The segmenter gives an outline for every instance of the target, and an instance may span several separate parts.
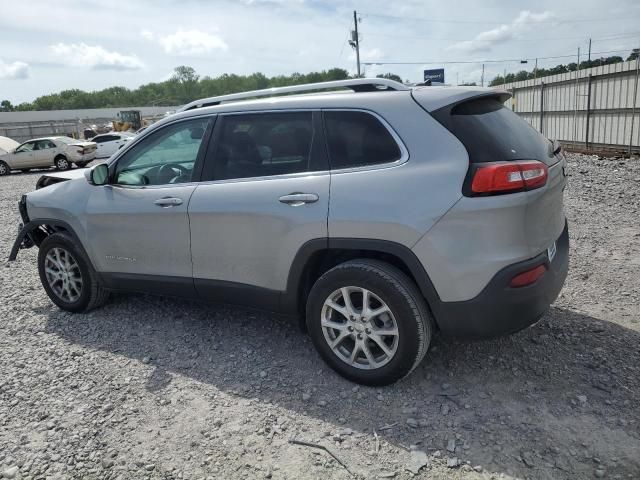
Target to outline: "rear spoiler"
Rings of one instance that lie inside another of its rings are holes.
[[[510,91],[499,89],[479,88],[467,87],[420,87],[412,90],[412,95],[415,101],[419,104],[426,110],[431,113],[446,107],[451,108],[458,104],[472,99],[481,98],[494,98],[502,102],[507,101],[512,95]]]

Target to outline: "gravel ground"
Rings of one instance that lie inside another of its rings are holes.
[[[492,341],[461,343],[436,337],[424,362],[406,381],[384,389],[361,388],[338,377],[323,364],[309,341],[291,321],[262,313],[179,300],[136,295],[118,295],[104,308],[86,315],[65,314],[48,301],[38,281],[35,249],[21,252],[17,262],[0,267],[0,476],[7,478],[186,478],[442,478],[465,479],[488,478],[640,478],[640,167],[640,162],[570,155],[570,182],[567,192],[567,210],[571,231],[571,270],[562,295],[539,324],[515,335]],[[39,173],[11,175],[0,179],[0,255],[7,256],[19,222],[16,203],[23,192],[33,189]],[[324,450],[288,442],[292,438],[326,447],[339,461]]]

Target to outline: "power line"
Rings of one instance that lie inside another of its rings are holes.
[[[383,14],[365,13],[360,13],[364,17],[374,17],[422,22],[433,23],[447,23],[470,24],[486,24],[496,25],[509,24],[513,22],[513,18],[507,21],[464,20],[444,19],[436,19],[420,17],[412,17]],[[617,17],[615,18],[604,18],[582,19],[561,19],[537,21],[533,20],[529,23],[542,24],[575,23],[603,22],[627,20],[631,18]]]
[[[546,60],[551,59],[572,58],[576,56],[574,53],[569,55],[541,57],[532,57],[511,59],[507,59],[495,60],[497,59],[481,60],[453,61],[432,61],[410,62],[390,62],[384,61],[366,62],[362,62],[363,65],[414,65],[437,64],[441,65],[454,64],[467,64],[490,63],[503,63],[520,62],[524,60]],[[625,49],[626,50],[613,50],[609,51],[593,52],[592,55],[598,55],[610,53],[617,53],[626,52],[629,50]]]
[[[436,40],[459,41],[459,42],[466,41],[473,41],[473,39],[465,38],[431,37],[407,35],[402,35],[379,33],[370,33],[369,31],[368,36],[413,39]],[[588,40],[588,36],[583,35],[579,36],[554,37],[536,38],[509,39],[509,42],[537,42],[551,40],[580,39]],[[632,32],[634,33],[622,34],[613,36],[601,37],[592,37],[594,41],[605,41],[636,37],[640,35],[640,32]]]

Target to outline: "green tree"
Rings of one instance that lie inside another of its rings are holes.
[[[175,67],[173,76],[168,81],[146,84],[132,90],[119,86],[110,87],[99,91],[87,92],[75,89],[67,90],[38,97],[32,102],[25,102],[12,108],[19,111],[34,110],[74,109],[113,107],[155,106],[159,105],[170,106],[179,105],[200,98],[252,90],[316,82],[348,79],[349,75],[346,70],[338,68],[318,72],[298,73],[268,77],[259,72],[248,75],[239,75],[225,73],[217,77],[200,77],[192,67],[186,66]]]
[[[640,55],[640,48],[634,48],[629,56],[628,55],[627,61],[629,61],[637,59]]]
[[[15,109],[9,100],[2,100],[0,103],[0,111],[7,112],[13,111]]]
[[[386,74],[381,74],[377,75],[377,78],[383,78],[393,80],[402,83],[402,79],[399,75],[392,73],[384,73]]]

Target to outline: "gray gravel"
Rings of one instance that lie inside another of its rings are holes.
[[[185,478],[465,478],[640,478],[640,162],[570,155],[570,184],[567,190],[567,209],[571,230],[571,270],[563,294],[540,323],[511,337],[468,344],[436,338],[422,365],[408,379],[392,387],[376,389],[355,386],[337,376],[322,363],[308,339],[290,321],[266,314],[178,300],[136,295],[118,295],[104,308],[86,315],[66,314],[49,303],[38,281],[35,249],[22,252],[17,262],[0,268],[0,477],[21,479],[52,478]],[[0,253],[5,259],[16,232],[18,196],[34,187],[38,173],[0,177]],[[324,450],[288,442],[292,438],[326,447],[338,460]]]

